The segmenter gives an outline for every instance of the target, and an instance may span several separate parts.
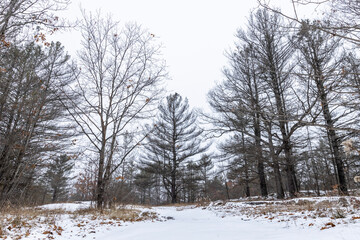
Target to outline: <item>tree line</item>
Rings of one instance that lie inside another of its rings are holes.
[[[304,20],[289,17],[280,11],[265,5],[250,14],[246,26],[237,30],[235,44],[226,54],[229,63],[223,68],[223,79],[207,94],[211,112],[191,110],[187,99],[176,93],[167,94],[161,86],[167,78],[165,63],[161,56],[161,46],[152,34],[135,23],[122,25],[111,18],[83,11],[83,19],[76,25],[82,36],[81,47],[73,61],[60,43],[48,42],[46,36],[62,29],[66,24],[54,14],[67,6],[70,1],[5,0],[0,6],[0,204],[36,204],[69,200],[93,200],[99,209],[117,203],[131,203],[154,204],[186,202],[255,196],[296,197],[306,192],[319,195],[326,191],[347,195],[356,187],[353,179],[359,172],[358,143],[359,60],[357,54],[357,29],[353,22],[341,21],[341,12],[349,15],[359,13],[346,1],[336,0],[338,14],[326,15],[326,19]]]

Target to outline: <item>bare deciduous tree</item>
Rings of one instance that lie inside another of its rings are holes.
[[[58,30],[59,27],[63,25],[59,19],[55,14],[56,11],[63,10],[67,7],[71,0],[2,0],[0,3],[0,49],[4,46],[9,46],[14,39],[19,37],[19,34],[26,32],[25,30],[31,27],[36,27],[36,33],[29,38],[33,39],[35,35],[36,40],[45,42],[46,38],[45,33],[41,31],[46,29],[46,33],[52,33]]]
[[[154,35],[144,30],[138,24],[128,24],[123,27],[119,28],[119,24],[110,18],[102,19],[98,13],[97,16],[84,14],[83,22],[80,26],[82,35],[82,50],[78,53],[80,61],[80,72],[78,80],[77,89],[82,102],[74,107],[74,111],[70,111],[73,118],[90,143],[91,149],[96,153],[98,166],[97,181],[97,208],[103,208],[105,191],[112,174],[117,170],[127,156],[139,145],[136,143],[122,152],[121,143],[126,132],[133,133],[136,129],[136,123],[137,119],[151,116],[151,107],[157,100],[161,91],[158,86],[166,75],[163,61],[160,55],[160,46],[156,44]],[[145,138],[145,135],[139,141]]]
[[[323,12],[321,13],[322,19],[313,19],[315,24],[310,25],[323,32],[343,39],[357,46],[360,46],[360,28],[358,24],[360,11],[360,0],[289,0],[288,3],[292,5],[292,11],[282,12],[277,8],[272,6],[277,1],[262,0],[258,0],[259,5],[264,8],[280,14],[290,20],[302,24],[306,23],[303,19],[299,18],[298,12],[300,11],[301,7],[305,6],[308,8],[318,9]]]

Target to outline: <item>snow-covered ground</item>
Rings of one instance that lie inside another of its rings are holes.
[[[311,239],[322,240],[339,239],[356,240],[360,239],[360,223],[355,225],[334,228],[323,230],[301,226],[295,224],[272,222],[264,220],[254,220],[240,216],[229,216],[223,217],[217,216],[216,212],[207,209],[197,208],[184,208],[180,211],[173,207],[159,207],[155,210],[162,215],[166,216],[170,216],[175,219],[164,222],[153,222],[155,223],[142,222],[128,225],[113,231],[102,233],[97,239],[137,240],[147,240],[151,239],[162,240],[240,240],[282,240]]]
[[[89,208],[91,207],[91,202],[76,202],[74,203],[61,203],[49,204],[37,207],[40,209],[55,210],[57,210],[56,209],[73,212],[77,210]]]
[[[39,208],[46,209],[64,209],[69,212],[58,213],[52,216],[50,220],[43,216],[30,218],[25,222],[19,222],[15,225],[10,223],[3,223],[3,229],[7,234],[2,238],[13,239],[56,239],[60,240],[77,239],[91,240],[95,239],[116,240],[198,240],[213,240],[217,239],[224,240],[290,240],[305,239],[328,240],[337,239],[356,240],[360,239],[360,212],[357,204],[360,198],[308,198],[285,201],[259,201],[249,202],[245,201],[237,202],[217,202],[204,206],[179,206],[146,208],[137,206],[132,206],[124,208],[136,212],[138,216],[125,219],[123,214],[121,219],[111,215],[96,215],[92,212],[87,213],[85,208],[90,205],[86,203],[47,205]],[[326,209],[332,202],[337,204],[335,210]],[[81,214],[70,212],[82,208],[85,212]],[[340,214],[339,216],[330,214]]]

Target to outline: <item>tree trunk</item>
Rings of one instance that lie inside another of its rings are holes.
[[[250,197],[251,196],[249,182],[249,178],[247,172],[246,172],[245,187],[245,193],[246,197]]]
[[[274,174],[276,189],[277,198],[280,199],[284,199],[285,196],[283,186],[282,180],[279,163],[276,154],[275,156],[275,152],[272,139],[271,131],[271,127],[269,124],[268,129],[268,139],[269,145],[270,157],[272,161],[272,166],[274,170]]]
[[[252,79],[253,79],[254,91],[254,96],[252,97],[252,101],[255,107],[255,112],[253,115],[254,131],[257,162],[257,169],[259,177],[260,189],[260,190],[262,197],[267,197],[268,193],[267,188],[265,171],[262,152],[261,139],[261,135],[260,116],[261,108],[259,104],[259,94],[256,75],[255,77],[255,74]]]
[[[340,148],[340,143],[336,133],[334,129],[334,122],[332,118],[328,104],[327,93],[326,93],[322,78],[322,74],[320,74],[321,77],[316,79],[316,82],[320,98],[324,118],[326,123],[327,129],[327,133],[329,138],[329,142],[331,146],[337,171],[337,175],[339,183],[339,193],[345,195],[349,194],[348,193],[344,165],[341,155]],[[317,71],[320,72],[322,71]]]
[[[177,203],[177,198],[176,183],[176,177],[174,172],[171,177],[171,203]]]
[[[103,143],[103,146],[99,154],[100,160],[99,158],[99,163],[98,176],[97,174],[98,179],[97,180],[96,193],[97,209],[98,209],[102,210],[104,206],[104,202],[105,186],[105,181],[103,176],[104,172],[105,153],[105,147]]]
[[[97,186],[97,209],[102,210],[104,207],[104,199],[105,189],[104,182],[103,180],[99,181],[98,179]]]
[[[57,188],[55,188],[52,196],[52,203],[55,203],[57,200],[57,196],[58,198],[57,193]]]
[[[46,204],[45,203],[46,196],[47,192],[47,191],[45,188],[43,195],[41,203],[42,201],[42,205]]]
[[[283,187],[281,174],[279,164],[277,158],[276,160],[274,159],[273,163],[274,175],[276,187],[277,198],[280,199],[284,199],[285,197],[284,191]],[[275,156],[274,156],[275,158],[277,157]]]
[[[225,180],[225,186],[227,199],[230,200],[230,197],[228,185],[226,179]]]
[[[268,193],[267,188],[265,171],[262,153],[261,140],[261,132],[260,128],[259,117],[257,113],[257,119],[255,119],[254,129],[255,135],[255,141],[257,160],[257,167],[259,178],[260,185],[260,189],[262,197],[267,197]]]
[[[336,166],[339,183],[339,193],[345,195],[347,195],[348,194],[346,178],[345,173],[343,159],[342,161],[340,150],[340,144],[336,135],[336,132],[333,130],[329,130],[328,133],[330,137],[331,143],[333,149],[333,153]]]
[[[288,132],[286,127],[287,119],[286,113],[284,105],[283,99],[280,92],[278,81],[276,74],[272,74],[272,81],[273,87],[276,103],[277,113],[279,117],[279,125],[282,138],[282,143],[285,157],[286,169],[286,173],[288,189],[290,197],[295,197],[297,189],[296,184],[295,170],[292,159],[291,145]]]
[[[247,155],[245,152],[244,156],[245,172],[245,191],[246,197],[250,197],[250,190],[249,181],[250,183],[249,176],[249,169]],[[245,144],[244,133],[242,133],[242,136],[243,148],[245,148]]]

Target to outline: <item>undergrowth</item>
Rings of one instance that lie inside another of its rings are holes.
[[[60,226],[64,219],[69,219],[72,225],[88,232],[95,231],[96,227],[105,225],[114,226],[120,226],[125,222],[133,222],[150,220],[153,221],[158,220],[158,214],[148,209],[142,211],[136,208],[123,208],[105,209],[101,211],[93,208],[87,208],[74,211],[67,211],[59,209],[52,210],[37,208],[22,208],[8,207],[0,210],[0,239],[7,239],[11,236],[11,239],[21,239],[31,234],[35,231],[40,231],[40,233],[48,239],[53,239],[57,235],[62,235],[66,227]]]

